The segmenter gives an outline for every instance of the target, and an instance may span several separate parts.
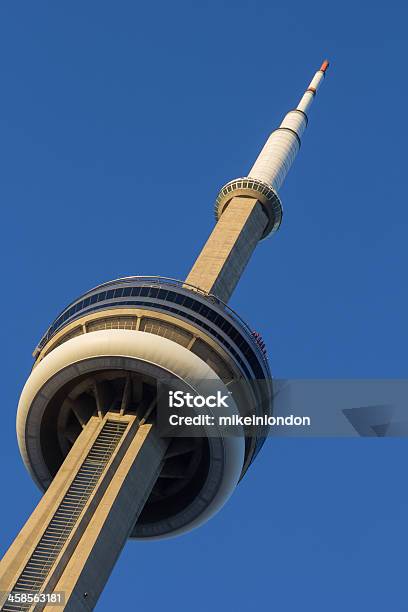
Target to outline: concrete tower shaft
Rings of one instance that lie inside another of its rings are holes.
[[[116,561],[118,552],[125,544],[160,472],[168,443],[158,437],[151,424],[138,425],[135,415],[123,415],[108,412],[102,419],[96,416],[91,417],[52,483],[0,564],[1,608],[5,612],[27,612],[34,607],[27,601],[5,602],[5,593],[12,590],[17,594],[56,592],[64,595],[63,609],[76,612],[92,610],[103,587]],[[56,610],[51,604],[45,610]],[[43,609],[39,604],[34,610]]]

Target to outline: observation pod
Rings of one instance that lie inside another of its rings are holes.
[[[21,395],[17,419],[18,442],[25,465],[40,488],[46,490],[78,437],[91,417],[107,413],[134,414],[153,423],[160,386],[177,378],[194,393],[200,393],[210,382],[226,393],[230,382],[240,380],[250,383],[240,386],[240,395],[233,398],[233,413],[269,415],[271,410],[270,373],[266,356],[248,327],[230,308],[216,297],[172,279],[141,277],[116,279],[99,286],[82,296],[63,311],[49,328],[35,351],[36,363]],[[183,533],[201,524],[222,507],[262,446],[266,433],[265,427],[247,431],[241,436],[175,438],[168,447],[161,471],[131,535],[136,538],[157,538]],[[264,381],[264,384],[250,384],[255,380]]]

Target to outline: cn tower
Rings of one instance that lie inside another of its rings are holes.
[[[203,524],[223,507],[261,450],[268,428],[242,429],[240,436],[229,436],[221,430],[215,436],[161,438],[157,424],[157,410],[160,394],[168,381],[176,379],[195,394],[204,393],[206,381],[216,381],[217,388],[227,394],[233,380],[246,381],[246,392],[231,395],[229,408],[233,414],[271,415],[273,394],[271,374],[262,339],[227,304],[258,242],[278,230],[283,217],[279,191],[298,152],[308,121],[309,111],[329,64],[324,60],[296,107],[288,112],[279,127],[272,132],[247,176],[231,180],[220,190],[215,204],[216,225],[185,280],[135,276],[116,279],[95,287],[69,304],[54,320],[35,349],[33,369],[21,393],[17,415],[17,437],[22,458],[35,483],[45,493],[0,563],[1,611],[55,610],[51,594],[63,594],[62,609],[77,612],[93,610],[119,555],[128,539],[157,539],[183,534]],[[252,385],[253,381],[264,381],[263,386]]]

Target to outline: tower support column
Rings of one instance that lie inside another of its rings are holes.
[[[70,452],[55,478],[0,565],[0,590],[18,593],[62,593],[65,599],[65,611],[77,612],[93,610],[116,561],[150,493],[160,471],[167,444],[157,436],[154,426],[149,424],[139,426],[136,416],[108,412],[103,419],[92,417]],[[56,605],[30,604],[14,606],[8,602],[1,602],[5,612],[16,610],[54,610]]]
[[[260,202],[256,198],[240,197],[233,197],[225,209],[187,277],[186,282],[218,297],[224,302],[228,301],[268,223],[268,219]]]

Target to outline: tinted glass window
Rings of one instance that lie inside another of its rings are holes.
[[[200,313],[203,316],[207,318],[210,311],[210,309],[206,306],[202,305],[202,307]]]
[[[210,309],[207,315],[208,320],[212,322],[215,321],[215,320],[217,316],[216,312]]]

